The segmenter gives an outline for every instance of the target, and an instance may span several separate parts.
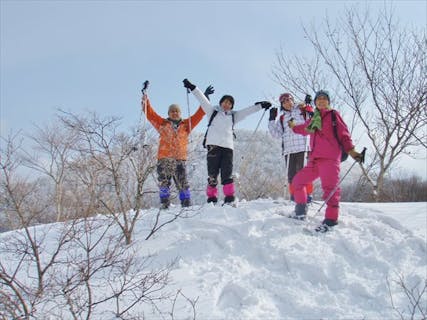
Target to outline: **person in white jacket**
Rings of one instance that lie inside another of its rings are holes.
[[[263,101],[257,102],[252,106],[236,111],[232,110],[234,106],[234,98],[230,95],[224,95],[220,100],[219,105],[213,106],[201,91],[187,79],[183,79],[184,87],[192,92],[201,105],[209,120],[208,128],[206,136],[206,145],[208,150],[207,157],[208,184],[206,190],[207,202],[217,203],[218,199],[218,191],[217,186],[219,173],[221,176],[221,183],[223,186],[224,204],[232,204],[235,200],[235,189],[233,177],[233,162],[234,134],[233,130],[234,124],[239,122],[251,114],[263,109],[267,110],[271,107],[271,103],[267,101]]]
[[[287,175],[287,187],[291,200],[294,201],[293,193],[292,180],[296,173],[304,167],[304,162],[305,152],[310,150],[309,149],[308,137],[296,134],[288,127],[287,123],[292,119],[298,124],[302,124],[307,120],[308,120],[313,111],[306,98],[306,105],[302,104],[295,104],[293,96],[289,93],[284,93],[279,96],[280,108],[282,113],[276,121],[278,110],[277,108],[271,108],[268,126],[269,131],[273,138],[282,139],[282,155],[285,161],[285,167]],[[313,186],[311,183],[306,186],[307,190],[307,201],[310,202],[312,198]]]

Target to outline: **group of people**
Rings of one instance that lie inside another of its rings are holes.
[[[224,204],[233,204],[235,200],[235,189],[233,174],[234,125],[257,111],[271,109],[268,127],[272,136],[282,139],[282,153],[285,159],[289,192],[295,204],[295,212],[289,217],[304,221],[307,214],[307,203],[311,201],[314,180],[320,178],[323,191],[323,198],[328,200],[324,220],[316,231],[325,232],[338,223],[340,192],[338,186],[342,149],[357,161],[361,161],[362,155],[355,151],[349,130],[339,113],[331,108],[329,93],[323,90],[317,92],[314,99],[315,111],[306,98],[306,104],[296,104],[292,95],[288,93],[280,94],[280,117],[277,108],[271,108],[272,104],[267,101],[260,101],[251,106],[238,110],[234,110],[235,99],[230,95],[224,95],[219,101],[219,105],[213,105],[208,98],[215,91],[211,85],[203,92],[187,79],[183,79],[184,87],[195,96],[200,105],[194,114],[187,119],[182,119],[180,107],[176,104],[170,105],[167,118],[163,118],[155,112],[146,93],[142,97],[142,108],[147,118],[159,133],[159,140],[157,168],[161,209],[169,208],[171,180],[173,179],[178,190],[182,207],[191,206],[191,197],[186,170],[188,136],[206,114],[209,120],[204,143],[207,149],[207,166],[208,178],[206,190],[207,201],[216,204],[218,200],[218,191],[219,175],[224,197]],[[304,166],[306,151],[308,154],[308,163]]]

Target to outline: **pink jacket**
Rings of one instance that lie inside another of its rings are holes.
[[[311,148],[310,159],[314,159],[318,158],[329,159],[340,161],[341,157],[341,150],[338,142],[334,134],[332,122],[331,109],[320,110],[322,119],[322,130],[317,130],[313,133],[309,133],[305,129],[309,124],[311,120],[307,120],[304,124],[297,125],[292,129],[295,133],[303,135],[310,135],[310,146]],[[338,139],[340,140],[341,144],[346,152],[354,148],[350,133],[345,123],[339,113],[335,110],[337,125],[337,129]]]

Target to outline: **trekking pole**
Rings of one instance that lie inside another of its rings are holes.
[[[257,131],[266,112],[267,110],[268,109],[264,109],[264,111],[259,121],[258,122],[258,123],[253,133],[252,132],[252,136],[250,140],[252,140],[253,137]]]
[[[249,137],[249,142],[252,142],[252,141],[254,137],[254,136],[257,131],[264,116],[267,110],[268,109],[264,109],[264,111],[257,125],[250,138]],[[251,144],[249,148],[246,152],[248,153],[253,148],[254,144],[252,143]],[[242,158],[243,159],[244,159],[243,155]]]
[[[142,130],[143,134],[144,132],[144,138],[145,136],[145,130],[147,119],[147,114],[146,116],[147,111],[147,108],[145,99],[143,99],[144,117],[144,122]],[[142,94],[144,98],[144,94],[145,95],[148,88],[149,82],[147,79],[143,84],[141,91]],[[143,112],[141,108],[140,119],[139,123],[140,122],[141,124],[142,112]]]
[[[337,190],[342,182],[352,169],[357,162],[358,164],[358,161],[354,161],[352,165],[351,166],[340,180],[333,190],[332,190],[328,196],[324,201],[320,207],[313,216],[313,217],[317,215],[324,206],[331,198]],[[363,150],[361,153],[361,159],[360,163],[363,163],[364,161],[366,151],[366,147],[365,146]]]
[[[286,154],[288,155],[284,155],[285,163],[285,181],[284,192],[284,196],[285,200],[290,200],[289,197],[290,193],[289,192],[289,183],[288,179],[290,154]]]
[[[187,87],[186,92],[187,108],[189,123],[189,131],[190,139],[190,143],[192,143],[191,133],[192,129],[191,120],[190,110],[189,95],[190,91]]]
[[[267,110],[268,109],[264,109],[264,111],[254,131],[249,139],[249,142],[252,142],[253,139],[255,134],[258,129],[263,118]],[[242,161],[242,162],[240,166],[240,171],[241,171],[245,172],[248,162],[248,158],[244,156],[241,157]],[[250,150],[251,151],[255,144],[251,143],[249,148],[246,150],[246,154],[248,154]]]

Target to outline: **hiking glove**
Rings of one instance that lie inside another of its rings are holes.
[[[314,110],[312,106],[310,104],[306,104],[308,105],[305,105],[304,111],[305,111],[309,118],[312,118],[314,114]]]
[[[197,87],[191,83],[188,79],[184,79],[183,81],[184,85],[184,87],[190,90],[191,91],[192,91]]]
[[[351,149],[348,153],[354,160],[360,163],[363,163],[364,162],[364,158],[362,154],[355,151],[354,147],[353,149]]]
[[[274,107],[275,108],[271,108],[270,110],[270,114],[269,121],[275,120],[277,116],[278,110],[278,109]]]
[[[261,107],[265,109],[266,110],[267,110],[271,107],[271,103],[267,101],[259,101],[261,102],[256,102],[255,105],[261,105]]]
[[[296,126],[295,121],[294,123],[294,118],[291,118],[288,122],[288,127],[292,129]]]
[[[209,97],[209,95],[214,93],[214,89],[212,85],[211,85],[207,87],[204,93],[204,94],[208,100],[210,100]]]

